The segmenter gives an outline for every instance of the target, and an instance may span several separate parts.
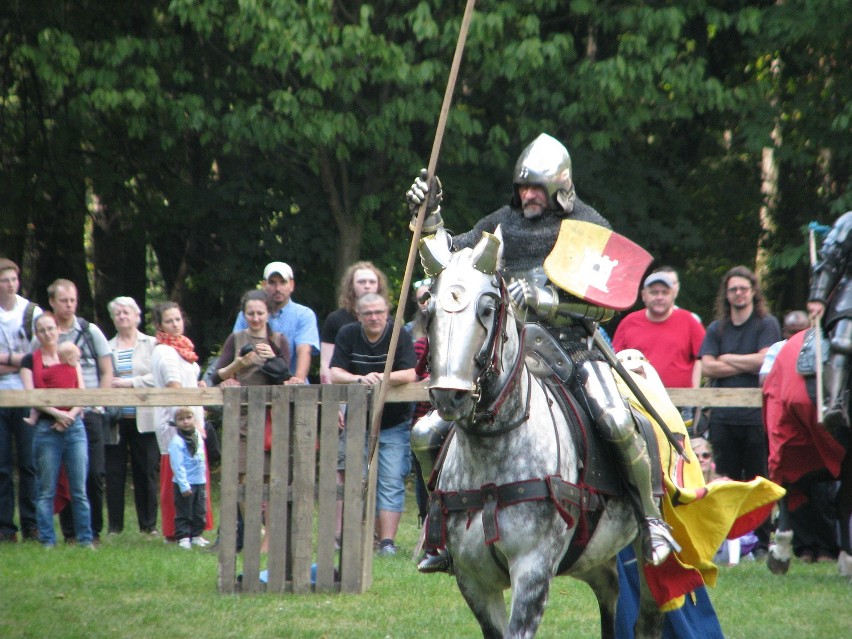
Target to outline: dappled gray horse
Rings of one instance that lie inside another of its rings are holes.
[[[583,458],[571,426],[590,429],[579,402],[570,397],[557,397],[558,391],[530,373],[522,351],[523,333],[514,316],[497,269],[497,238],[488,235],[474,248],[451,254],[444,239],[425,239],[420,249],[426,271],[438,275],[431,291],[429,332],[431,377],[429,384],[430,399],[442,418],[455,421],[456,430],[447,447],[430,508],[426,542],[441,537],[452,558],[458,586],[486,637],[534,637],[542,617],[553,576],[567,573],[591,585],[599,603],[602,637],[613,637],[619,588],[615,555],[637,537],[638,526],[627,496],[601,497],[583,484],[578,461]],[[645,587],[636,637],[660,636],[662,620]],[[511,612],[507,622],[503,591],[511,587]]]

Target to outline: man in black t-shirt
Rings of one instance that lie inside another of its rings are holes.
[[[393,324],[388,317],[388,301],[377,293],[368,293],[357,299],[356,314],[359,321],[345,326],[338,332],[330,365],[330,375],[333,383],[357,383],[371,385],[381,382],[390,344]],[[392,555],[398,552],[394,542],[405,501],[405,489],[404,480],[410,470],[410,452],[409,435],[412,413],[412,402],[386,403],[383,410],[378,448],[378,474],[376,504],[380,555]],[[389,377],[390,385],[400,385],[416,381],[414,348],[410,335],[405,331],[400,331],[392,371]]]
[[[755,388],[759,386],[758,373],[769,348],[782,337],[779,322],[767,312],[757,278],[751,270],[744,266],[737,266],[730,269],[722,279],[718,294],[717,307],[721,313],[708,327],[699,355],[704,375],[714,381],[714,386],[720,388]],[[716,407],[711,412],[709,428],[717,474],[739,481],[748,481],[757,476],[768,477],[768,453],[760,408]],[[769,541],[769,527],[763,524],[757,531],[761,550],[767,550]]]

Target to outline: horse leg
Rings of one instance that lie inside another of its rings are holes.
[[[837,513],[839,522],[841,551],[838,558],[838,569],[843,576],[852,577],[852,453],[847,452],[841,467],[840,482],[840,487],[837,497]]]
[[[540,624],[547,601],[550,586],[553,576],[551,567],[556,563],[550,558],[537,553],[516,560],[510,568],[512,588],[511,610],[506,638],[521,639],[534,637]]]
[[[616,557],[580,573],[570,575],[590,585],[599,605],[601,635],[602,639],[614,639],[616,635],[616,614],[620,588],[619,583],[617,565]]]
[[[634,549],[637,556],[640,588],[639,607],[639,612],[634,631],[634,639],[653,638],[661,637],[663,632],[663,614],[660,610],[645,579],[643,560],[640,555],[641,543],[638,538],[634,545]]]
[[[793,534],[787,502],[787,496],[780,498],[778,503],[779,507],[779,513],[776,527],[775,538],[775,542],[771,544],[767,556],[767,568],[774,574],[786,574],[789,568],[793,552],[792,542]]]
[[[475,578],[471,578],[461,571],[456,571],[456,578],[457,584],[462,595],[480,625],[484,639],[503,639],[506,625],[506,611],[502,588],[489,586]]]

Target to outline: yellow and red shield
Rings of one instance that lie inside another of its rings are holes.
[[[641,284],[641,279],[653,259],[647,251],[623,236],[597,224],[573,220],[564,220],[561,224],[560,231],[554,248],[544,263],[544,269],[550,281],[563,290],[592,304],[616,310],[626,310],[634,304]]]

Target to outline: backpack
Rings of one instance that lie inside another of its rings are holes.
[[[33,341],[33,320],[34,312],[37,307],[36,303],[29,301],[28,302],[23,313],[22,326],[28,343]]]
[[[81,317],[76,317],[80,327],[80,333],[73,343],[77,346],[81,346],[79,343],[81,336],[94,362],[98,381],[100,382],[100,368],[98,364],[98,358],[90,328],[90,322]]]

